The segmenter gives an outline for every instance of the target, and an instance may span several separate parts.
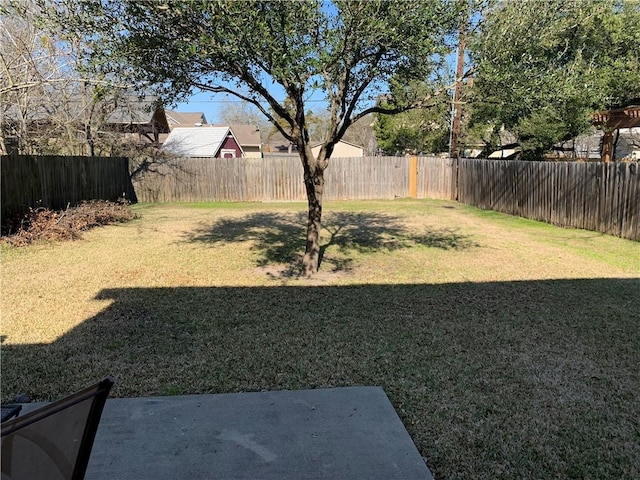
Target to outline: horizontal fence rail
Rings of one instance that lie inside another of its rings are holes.
[[[128,171],[128,158],[119,157],[33,156],[1,156],[1,213],[3,223],[9,214],[26,213],[29,208],[40,206],[53,209],[62,209],[69,205],[75,205],[84,200],[116,200],[124,197],[131,201],[135,201],[135,195]]]
[[[640,213],[640,174],[637,163],[565,162],[533,162],[502,160],[482,160],[460,159],[458,171],[458,201],[484,209],[488,209],[562,226],[591,230],[640,241],[639,221]]]

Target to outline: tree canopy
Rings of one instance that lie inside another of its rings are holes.
[[[159,93],[170,103],[184,99],[198,90],[232,95],[256,106],[287,140],[296,145],[304,168],[304,179],[309,205],[306,252],[303,263],[305,272],[311,275],[317,268],[322,207],[323,174],[335,145],[355,121],[373,112],[395,113],[427,105],[428,99],[417,97],[399,106],[390,101],[385,108],[375,102],[392,77],[403,83],[429,78],[447,54],[446,35],[451,31],[459,4],[454,0],[424,0],[408,2],[391,2],[382,0],[286,1],[262,1],[194,0],[178,2],[159,2],[155,0],[118,0],[102,2],[79,0],[79,8],[67,10],[81,13],[74,17],[84,19],[82,28],[99,38],[93,59],[105,67],[119,66],[120,73]],[[327,103],[329,122],[321,149],[315,158],[311,151],[306,103],[313,95],[321,95]],[[284,102],[285,98],[292,104],[290,109]]]
[[[620,0],[547,0],[543,2],[529,1],[493,1],[485,11],[479,29],[472,37],[470,49],[475,75],[472,124],[478,126],[489,125],[496,129],[505,128],[515,135],[523,150],[525,158],[538,158],[555,143],[573,138],[588,129],[592,112],[622,105],[640,96],[640,3]]]
[[[447,1],[398,2],[376,1],[295,2],[283,1],[195,1],[162,3],[154,0],[114,1],[102,5],[90,0],[83,3],[84,17],[93,19],[93,31],[101,34],[103,47],[99,52],[103,65],[120,63],[122,72],[156,89],[169,102],[185,99],[196,90],[230,94],[254,104],[275,125],[281,123],[276,116],[286,121],[281,133],[287,137],[299,136],[304,140],[303,132],[294,132],[308,108],[300,110],[301,105],[318,90],[327,101],[333,125],[328,134],[328,145],[359,117],[380,109],[373,103],[393,75],[398,81],[428,78],[446,53],[444,38],[450,27],[452,14]],[[403,109],[420,106],[417,100],[414,105],[405,105]],[[293,108],[285,104],[285,98]]]
[[[431,153],[439,153],[448,151],[449,144],[451,113],[451,99],[446,91],[434,92],[435,85],[430,82],[419,82],[414,85],[406,86],[392,84],[392,97],[396,103],[403,95],[397,90],[415,90],[423,95],[432,97],[432,107],[428,109],[414,109],[394,115],[376,114],[374,126],[377,142],[381,151],[389,155]],[[387,106],[383,98],[381,102],[382,106]]]

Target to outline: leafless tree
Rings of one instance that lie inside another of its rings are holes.
[[[86,63],[84,57],[88,47],[80,38],[62,34],[58,23],[49,20],[36,0],[22,0],[0,5],[0,153],[51,154],[92,155],[108,147],[111,136],[99,133],[106,118],[113,109],[113,96],[119,94],[122,88],[95,72],[89,74],[85,69]]]
[[[267,143],[271,125],[261,112],[253,105],[245,101],[238,100],[234,101],[229,101],[220,112],[217,119],[213,119],[212,123],[216,123],[228,125],[254,125],[258,127],[260,131],[261,139],[262,144]]]

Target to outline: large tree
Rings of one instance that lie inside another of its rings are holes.
[[[156,0],[118,0],[102,2],[85,0],[80,11],[95,20],[88,31],[100,38],[103,49],[96,52],[96,60],[106,66],[120,63],[129,75],[155,88],[170,103],[186,98],[196,90],[233,95],[256,106],[287,140],[296,145],[303,167],[308,203],[307,239],[303,263],[305,275],[313,274],[318,268],[324,174],[335,145],[355,121],[373,112],[394,113],[427,105],[428,99],[416,98],[397,107],[390,100],[385,108],[375,103],[376,99],[392,76],[400,82],[429,79],[446,53],[446,35],[450,32],[459,2],[452,0],[430,0],[399,2],[377,0],[255,1],[196,0],[164,3]],[[330,122],[318,155],[312,156],[306,102],[319,91],[327,102]],[[285,106],[284,99],[291,102],[292,109]]]
[[[485,11],[479,29],[470,42],[471,55],[475,68],[473,123],[484,128],[488,125],[498,130],[504,127],[516,135],[526,158],[538,158],[555,143],[575,137],[589,127],[589,113],[622,105],[640,95],[640,2],[620,0],[581,0],[509,1],[494,0]]]

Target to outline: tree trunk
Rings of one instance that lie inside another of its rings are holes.
[[[94,157],[95,155],[95,147],[90,124],[86,124],[85,128],[85,132],[86,134],[85,138],[88,148],[88,156],[90,157]]]
[[[324,183],[324,169],[317,167],[314,169],[305,170],[304,179],[308,202],[308,214],[305,253],[303,259],[303,269],[305,277],[309,277],[317,272],[319,265],[320,240],[322,209],[322,199]]]

